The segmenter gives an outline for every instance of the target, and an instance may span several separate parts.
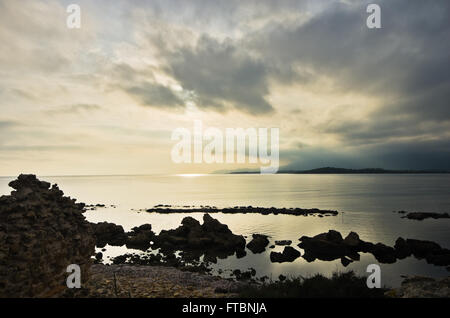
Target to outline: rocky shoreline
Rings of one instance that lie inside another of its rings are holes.
[[[123,265],[110,265],[94,264],[91,268],[91,278],[78,290],[69,290],[62,296],[69,298],[73,297],[80,298],[205,298],[236,297],[238,290],[243,287],[243,283],[214,276],[186,271],[171,267],[155,266]]]
[[[425,259],[427,263],[450,268],[450,251],[433,242],[398,237],[393,247],[382,244],[363,241],[356,232],[350,232],[344,239],[339,232],[333,230],[310,237],[300,236],[298,246],[303,252],[291,246],[291,240],[278,240],[271,245],[268,235],[254,233],[250,239],[233,233],[226,224],[222,224],[207,213],[203,214],[203,224],[191,217],[185,217],[178,228],[154,233],[151,224],[144,224],[125,232],[122,226],[107,222],[89,223],[82,214],[88,209],[104,207],[100,205],[88,207],[67,196],[55,185],[38,180],[34,175],[21,175],[9,185],[15,189],[9,196],[0,196],[0,297],[234,297],[240,287],[256,284],[266,285],[265,281],[268,277],[255,278],[257,272],[251,267],[248,271],[232,270],[233,280],[209,275],[211,269],[209,265],[233,255],[241,259],[249,252],[259,254],[276,245],[284,247],[282,252],[271,251],[268,261],[275,263],[292,262],[301,257],[309,263],[317,259],[327,261],[339,259],[344,267],[360,258],[360,253],[370,253],[381,263],[393,263],[400,259],[412,256],[418,259]],[[95,247],[104,248],[107,244],[111,246],[124,246],[145,252],[140,254],[128,253],[112,258],[112,265],[104,265],[102,252],[95,253]],[[84,284],[82,289],[69,291],[66,287],[67,268],[68,264],[80,264]],[[410,288],[420,289],[429,286],[443,286],[443,293],[448,296],[444,285],[449,281],[426,283],[422,280],[409,281]],[[305,210],[286,209],[296,215],[309,215]],[[394,295],[416,295],[402,291]],[[286,280],[286,276],[280,275],[278,282]]]

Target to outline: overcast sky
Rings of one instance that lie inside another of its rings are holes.
[[[46,175],[91,174],[202,173],[218,170],[248,167],[240,165],[176,164],[171,161],[170,152],[174,144],[170,135],[176,127],[193,128],[193,119],[202,119],[204,127],[257,127],[280,127],[280,160],[283,167],[302,169],[330,166],[354,168],[371,167],[425,169],[450,169],[450,1],[392,0],[366,1],[222,0],[80,1],[0,0],[0,175],[15,175],[24,172]],[[66,6],[75,2],[81,6],[81,29],[67,29],[66,24]],[[381,9],[382,29],[367,29],[367,3],[378,3]]]

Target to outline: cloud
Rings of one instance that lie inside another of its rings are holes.
[[[450,137],[433,140],[420,140],[420,139],[385,142],[381,144],[368,145],[357,147],[347,147],[340,149],[325,148],[312,146],[304,147],[299,150],[286,150],[280,152],[280,157],[291,162],[279,170],[303,170],[330,166],[334,167],[353,168],[374,168],[397,169],[410,169],[414,170],[427,169],[443,169],[450,170]]]
[[[142,105],[146,106],[161,107],[184,107],[184,101],[175,94],[173,90],[168,87],[159,84],[148,82],[140,82],[142,83],[131,85],[133,86],[124,87],[123,90],[140,101]]]
[[[91,112],[100,110],[102,107],[96,104],[73,104],[71,105],[66,105],[56,108],[57,109],[46,110],[45,113],[51,115],[59,115],[74,114],[78,114],[82,112]]]
[[[170,72],[185,90],[192,91],[195,97],[196,104],[201,108],[210,108],[220,111],[233,108],[255,115],[270,113],[275,109],[264,97],[269,93],[266,68],[263,62],[253,57],[244,50],[239,49],[239,45],[230,41],[220,41],[207,36],[202,36],[194,47],[182,47],[173,52],[167,52]]]

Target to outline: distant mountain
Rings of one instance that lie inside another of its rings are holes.
[[[450,170],[435,170],[431,169],[427,170],[389,170],[378,168],[351,169],[331,167],[324,167],[308,170],[282,170],[278,171],[278,174],[417,174],[450,173]],[[260,173],[257,171],[231,171],[230,174],[255,174]]]

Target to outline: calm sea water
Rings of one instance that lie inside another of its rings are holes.
[[[333,229],[340,231],[344,237],[351,231],[357,232],[363,240],[384,243],[392,246],[398,237],[432,240],[450,249],[450,219],[415,221],[403,219],[394,210],[442,212],[450,212],[450,175],[394,175],[266,175],[122,176],[42,177],[40,178],[58,184],[66,194],[88,204],[101,203],[117,207],[88,211],[85,215],[90,222],[108,221],[123,225],[125,230],[149,222],[157,234],[162,229],[177,228],[186,214],[163,215],[136,211],[159,204],[230,207],[235,205],[270,207],[291,207],[332,209],[341,212],[338,216],[321,218],[313,216],[303,217],[283,215],[233,214],[214,214],[213,216],[229,226],[234,233],[249,236],[254,233],[268,234],[271,240],[291,239],[295,248],[301,235],[311,236]],[[316,261],[308,263],[302,257],[292,263],[274,264],[269,261],[270,248],[264,253],[255,255],[248,251],[246,257],[238,260],[234,255],[218,262],[213,268],[225,270],[223,276],[235,269],[245,270],[251,267],[256,269],[258,276],[268,276],[275,279],[281,274],[295,276],[306,276],[318,273],[330,274],[334,271],[353,270],[364,276],[367,264],[378,263],[372,255],[361,254],[361,261],[352,263],[345,269],[338,260],[330,262]],[[427,264],[425,260],[419,260],[411,257],[393,264],[381,264],[383,284],[396,287],[401,281],[400,275],[425,275],[437,277],[449,276],[449,272],[445,268]],[[108,247],[104,255],[112,257],[126,252],[126,247]],[[11,190],[6,184],[14,178],[1,177],[0,182],[0,194],[8,194]],[[201,220],[202,213],[189,215]],[[275,252],[283,248],[276,247]]]

